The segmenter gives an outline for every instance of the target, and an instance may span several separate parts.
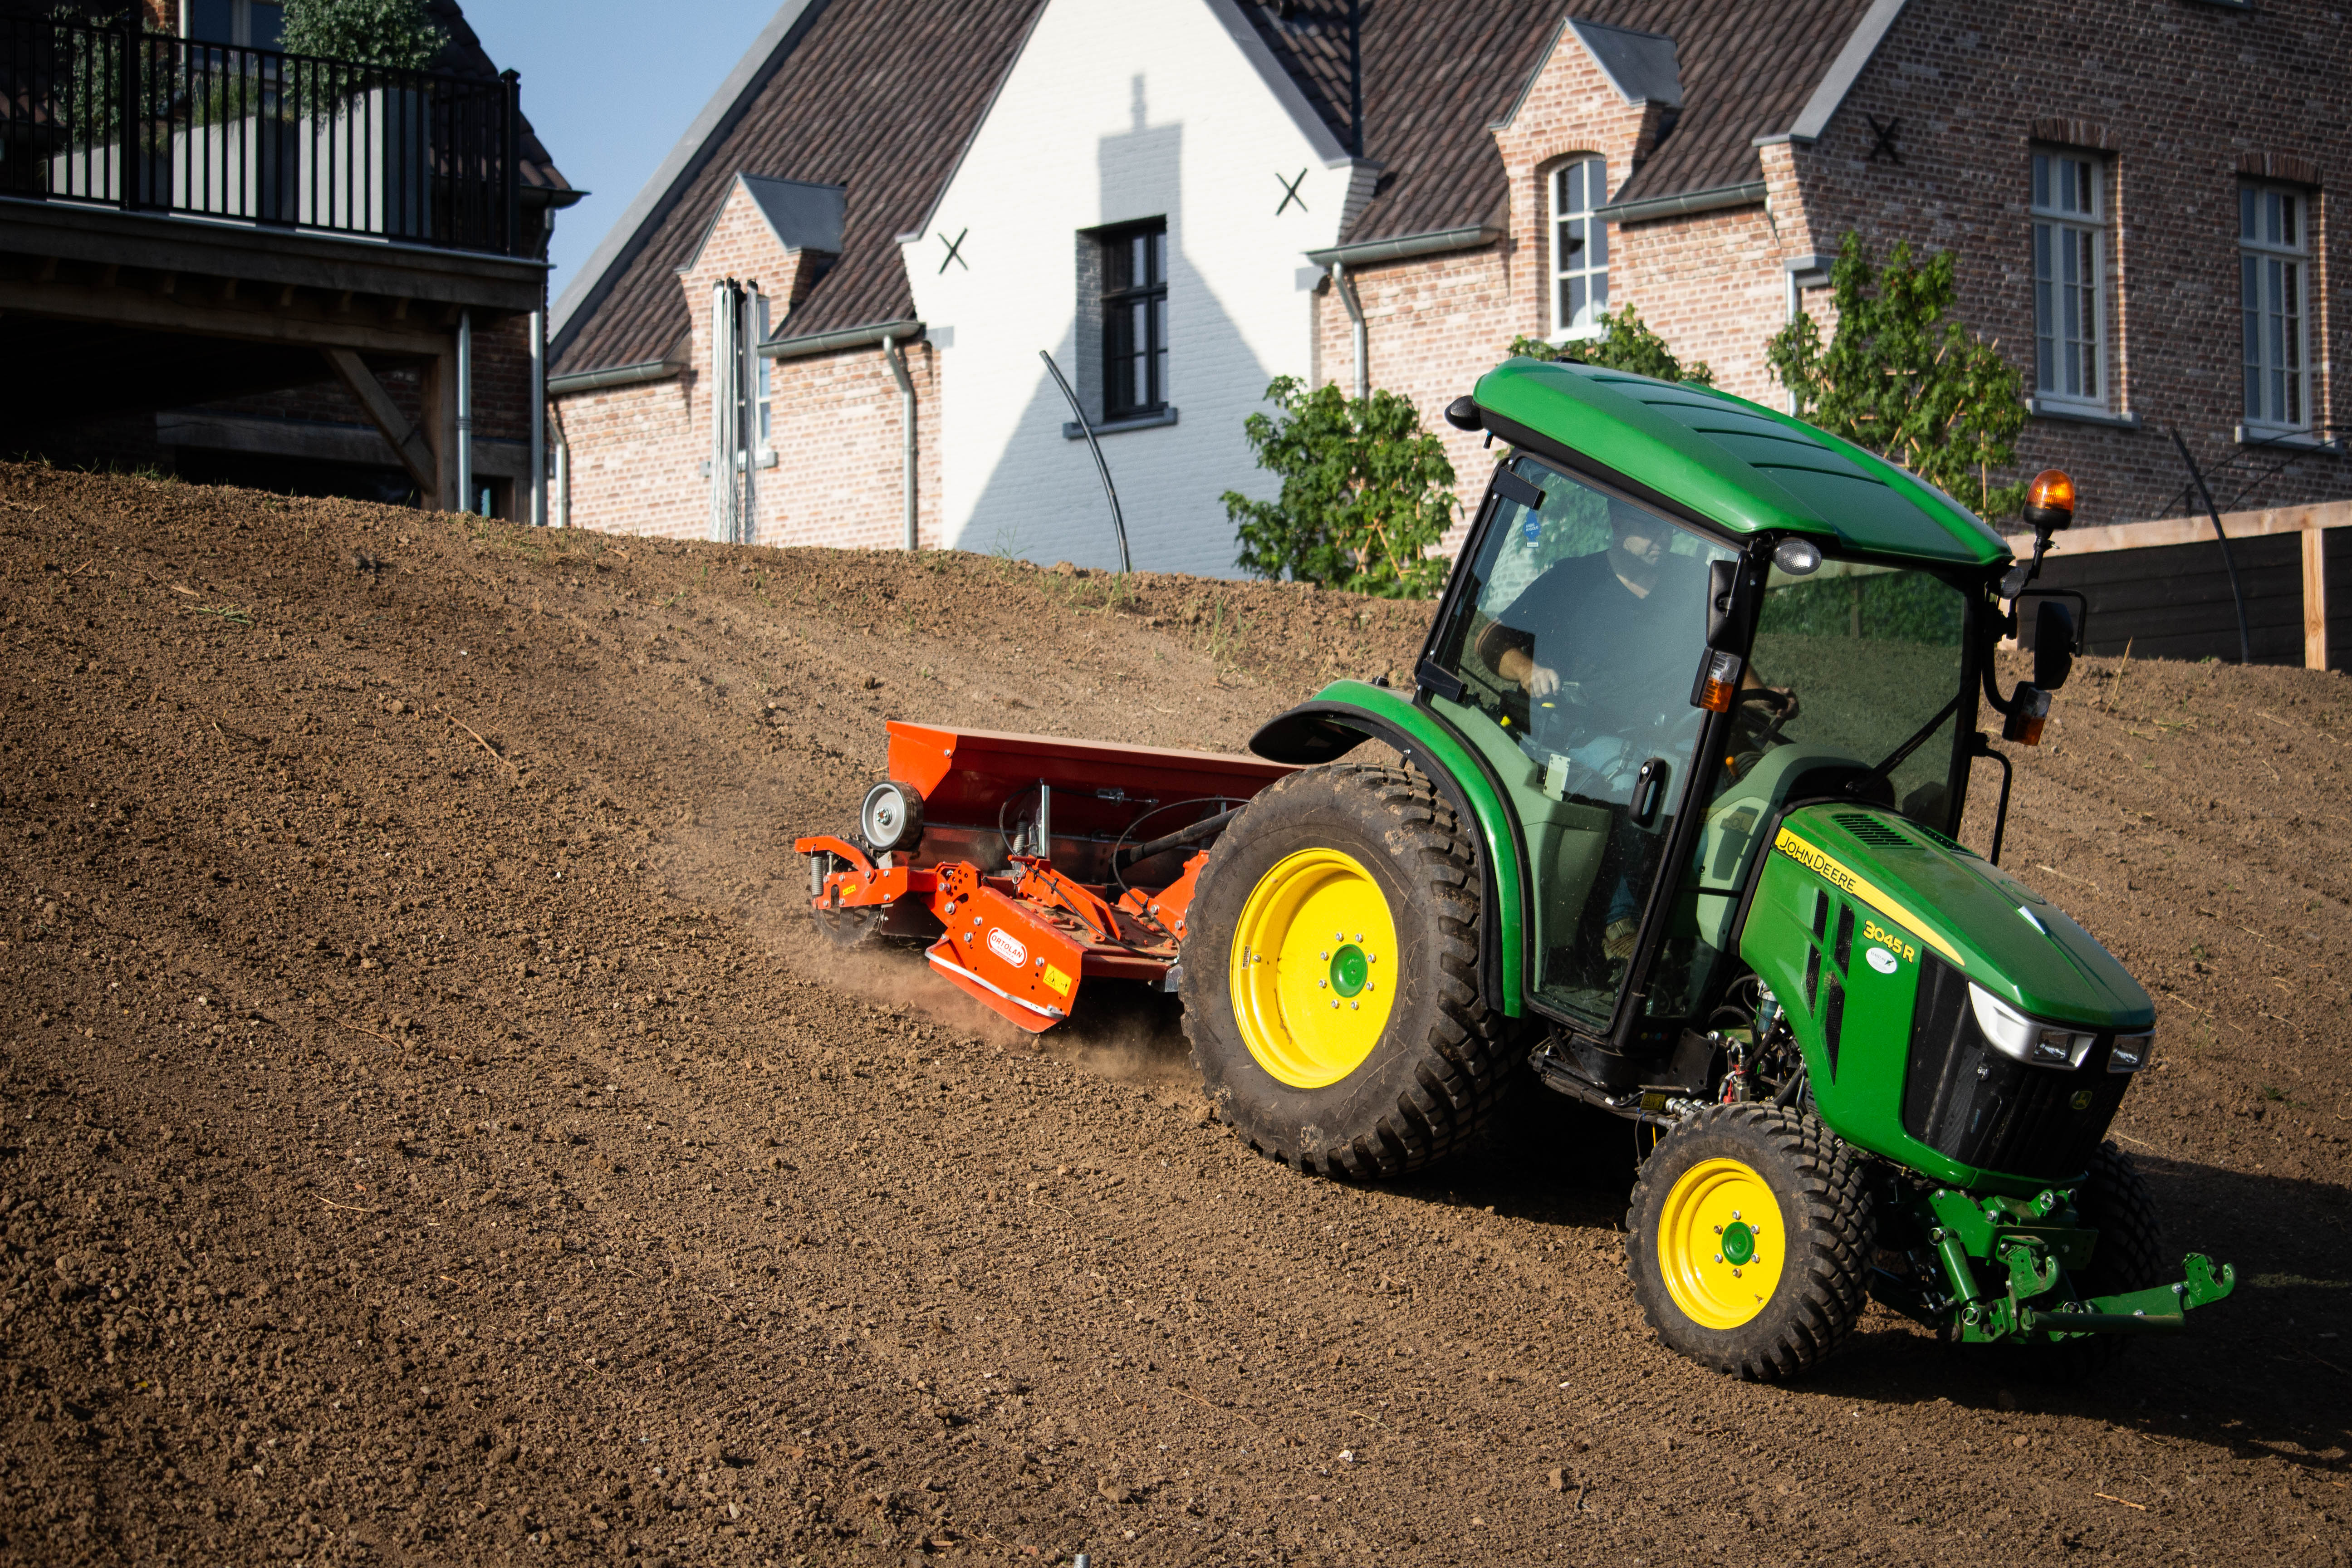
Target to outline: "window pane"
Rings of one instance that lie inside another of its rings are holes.
[[[1609,279],[1606,271],[1595,271],[1591,279],[1591,309],[1596,318],[1607,309],[1609,298]]]
[[[2300,247],[2298,217],[2299,199],[2292,195],[2284,195],[2280,198],[2282,213],[2282,243],[2290,247]]]
[[[1566,283],[1567,296],[1567,324],[1576,326],[1587,324],[1586,296],[1587,279],[1581,276],[1569,278]]]
[[[2256,233],[2256,195],[2252,190],[2242,187],[2240,205],[2241,235],[2242,239],[2252,239]]]
[[[1604,220],[1598,218],[1587,219],[1587,247],[1586,265],[1595,268],[1605,267],[1608,260],[1608,225]]]
[[[1584,183],[1585,164],[1579,163],[1570,165],[1563,172],[1565,196],[1564,210],[1573,213],[1586,211],[1585,186]]]
[[[2242,256],[2242,303],[2243,372],[2243,413],[2248,419],[2262,419],[2261,384],[2259,263],[2251,256]],[[2251,224],[2251,193],[2247,193],[2241,207]]]
[[[2073,210],[2090,216],[2094,209],[2093,165],[2085,161],[2074,163],[2076,182],[2076,194]]]
[[[2051,200],[2050,159],[2046,154],[2035,154],[2032,160],[2032,203],[2036,207],[2048,208]]]

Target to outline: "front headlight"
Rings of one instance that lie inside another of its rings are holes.
[[[2034,1020],[1972,983],[1969,987],[1972,1005],[1979,1027],[1993,1048],[2020,1061],[2060,1069],[2080,1066],[2096,1039],[2093,1034]]]
[[[2111,1047],[2107,1063],[2107,1071],[2121,1073],[2136,1072],[2147,1065],[2152,1052],[2153,1032],[2149,1031],[2133,1035],[2118,1035]]]

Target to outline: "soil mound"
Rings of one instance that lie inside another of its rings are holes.
[[[1117,581],[984,557],[765,551],[516,530],[477,520],[0,465],[0,1554],[23,1563],[831,1562],[1479,1562],[1846,1554],[1932,1563],[2042,1561],[2063,1551],[2340,1563],[2347,1534],[2347,1047],[2352,685],[2304,671],[2088,661],[2019,773],[2007,861],[2105,939],[2162,999],[2158,1056],[2117,1126],[2167,1206],[2173,1240],[2235,1261],[2241,1294],[2104,1384],[2052,1394],[1875,1311],[1825,1375],[1790,1390],[1735,1385],[1664,1352],[1639,1328],[1616,1242],[1632,1147],[1625,1129],[1548,1104],[1425,1178],[1373,1190],[1308,1181],[1247,1154],[1207,1120],[1165,1002],[1092,988],[1089,1016],[1035,1051],[905,959],[835,953],[806,932],[795,834],[844,825],[882,762],[881,716],[1225,749],[1325,679],[1408,668],[1427,606],[1160,575]]]

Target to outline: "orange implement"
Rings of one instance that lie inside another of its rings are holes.
[[[929,964],[966,992],[1022,1028],[1036,1033],[1070,1016],[1082,979],[1121,979],[1167,986],[1182,942],[1185,913],[1208,844],[1237,808],[1291,768],[1254,758],[925,726],[890,721],[890,786],[901,794],[865,817],[883,844],[821,834],[796,840],[795,850],[812,859],[811,912],[835,935],[851,941],[874,931],[927,942]]]

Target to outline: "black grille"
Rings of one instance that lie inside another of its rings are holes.
[[[1931,953],[1923,952],[1903,1103],[1903,1123],[1911,1135],[1954,1160],[1982,1169],[2039,1180],[2063,1180],[2083,1173],[2105,1134],[2131,1076],[2105,1070],[2111,1037],[2101,1035],[2080,1068],[2068,1070],[2030,1066],[1994,1050],[1978,1027],[1965,976]]]

